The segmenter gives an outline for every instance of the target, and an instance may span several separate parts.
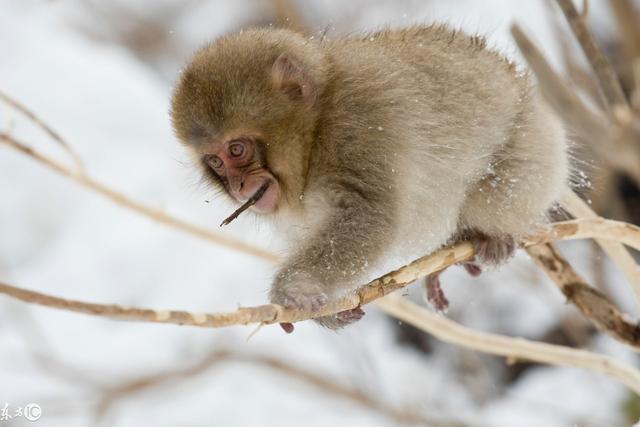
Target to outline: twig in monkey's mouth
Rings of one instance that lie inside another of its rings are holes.
[[[263,195],[264,195],[270,184],[270,181],[267,181],[241,206],[228,217],[220,224],[220,227],[227,225],[238,217],[242,213],[250,207],[258,202]]]

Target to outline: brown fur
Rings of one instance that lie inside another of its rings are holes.
[[[545,213],[566,185],[567,171],[564,134],[560,125],[531,87],[527,76],[516,74],[511,63],[485,47],[484,39],[450,30],[442,25],[382,31],[362,37],[350,37],[333,41],[315,41],[288,30],[252,30],[224,37],[198,51],[181,76],[173,98],[172,118],[179,138],[191,146],[230,131],[254,135],[266,144],[267,163],[281,184],[285,198],[273,218],[278,227],[291,237],[291,254],[276,277],[271,293],[273,302],[314,309],[368,278],[384,254],[397,253],[408,259],[436,249],[464,230],[474,230],[489,236],[520,236],[545,219]],[[273,79],[273,63],[284,54],[298,64],[314,91],[292,90]],[[309,94],[310,103],[292,98],[292,93]],[[325,319],[325,324],[334,328],[342,325]]]

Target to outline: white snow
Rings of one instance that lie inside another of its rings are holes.
[[[398,407],[410,407],[431,419],[453,420],[475,426],[623,426],[620,405],[629,392],[611,379],[575,369],[537,366],[511,385],[503,385],[504,361],[432,341],[429,355],[398,343],[394,323],[369,306],[364,320],[337,335],[305,322],[290,337],[276,327],[266,327],[246,343],[251,327],[205,330],[185,327],[117,322],[27,305],[1,297],[0,302],[0,409],[6,401],[12,409],[34,401],[43,407],[42,426],[95,426],[92,414],[96,394],[86,381],[113,384],[195,362],[212,348],[269,355],[367,393]],[[0,89],[24,103],[64,136],[80,154],[90,175],[138,200],[212,229],[230,212],[205,189],[170,130],[167,99],[182,62],[197,45],[216,35],[258,22],[268,3],[241,1],[185,2],[192,6],[176,7],[177,2],[144,0],[95,3],[80,1],[5,0],[0,6]],[[274,266],[194,238],[152,222],[72,183],[20,154],[0,145],[0,281],[69,298],[109,303],[214,312],[264,303]],[[257,366],[236,362],[223,364],[187,380],[168,383],[122,401],[107,414],[104,425],[127,426],[152,425],[297,426],[394,426],[396,422],[342,397],[336,398],[303,382]],[[507,33],[513,18],[526,25],[547,52],[555,52],[541,1],[484,1],[380,2],[321,0],[301,9],[319,31],[332,23],[330,37],[349,31],[444,19],[469,30],[488,34],[491,44],[510,54],[516,53]],[[572,309],[522,253],[508,267],[473,280],[457,268],[443,274],[444,288],[453,304],[448,315],[473,328],[524,337],[537,338]],[[163,22],[173,50],[143,57],[123,44],[121,32],[129,28],[103,10],[133,12],[151,22]],[[19,114],[0,103],[0,127],[61,161],[68,162],[66,154]],[[280,244],[254,217],[240,218],[221,232],[271,248]],[[32,359],[32,348],[81,372],[70,379]],[[634,354],[611,339],[597,339],[592,347],[638,364]],[[606,274],[621,303],[629,300],[623,278],[609,266]],[[587,250],[583,243],[562,246],[579,260]]]

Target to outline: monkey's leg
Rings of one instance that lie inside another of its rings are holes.
[[[439,271],[429,275],[424,279],[423,286],[424,297],[428,303],[430,303],[437,312],[444,312],[448,308],[449,302],[442,289],[439,277],[443,271]]]
[[[471,242],[474,246],[476,253],[474,258],[461,264],[471,276],[476,277],[482,273],[483,267],[496,267],[501,265],[508,261],[515,253],[516,245],[515,239],[512,235],[508,234],[489,235],[474,229],[475,230],[464,230],[456,240],[467,241]]]
[[[499,266],[511,257],[515,249],[515,241],[535,231],[536,227],[547,221],[547,212],[565,189],[568,171],[564,132],[553,117],[548,117],[542,105],[532,104],[530,113],[522,115],[523,124],[517,127],[510,141],[495,155],[487,174],[467,194],[460,218],[460,229],[475,246],[477,251],[476,264],[491,266]]]

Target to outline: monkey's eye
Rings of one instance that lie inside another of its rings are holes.
[[[229,146],[229,153],[234,157],[241,157],[244,155],[245,151],[245,145],[241,142],[232,142]]]
[[[207,156],[206,161],[206,162],[210,167],[214,169],[218,169],[222,167],[223,165],[223,161],[218,156],[214,155]]]

